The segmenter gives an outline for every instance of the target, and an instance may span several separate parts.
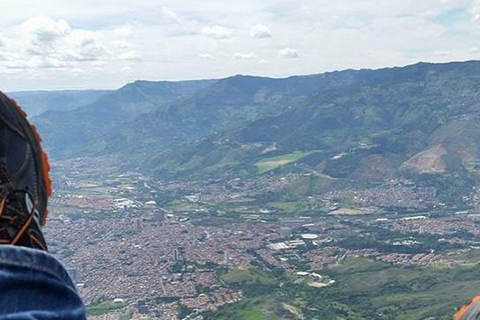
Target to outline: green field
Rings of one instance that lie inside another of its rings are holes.
[[[276,279],[270,275],[263,271],[252,267],[247,268],[241,268],[234,269],[223,275],[220,279],[229,284],[236,283],[258,284],[267,285],[276,285]]]
[[[338,279],[338,285],[335,289],[335,294],[344,299],[356,302],[356,308],[361,309],[367,306],[379,310],[394,314],[396,319],[403,320],[409,320],[424,319],[430,317],[437,319],[451,319],[456,309],[474,296],[480,293],[480,268],[435,269],[431,268],[426,269],[394,267],[383,263],[375,262],[362,258],[348,259],[340,267],[332,269]]]
[[[275,312],[277,308],[283,309],[275,297],[268,295],[270,296],[262,296],[258,298],[245,299],[240,302],[220,309],[212,314],[203,315],[205,320],[213,320],[211,319],[220,320],[283,320],[283,317],[279,317]]]
[[[295,152],[283,155],[264,159],[260,161],[255,164],[258,170],[258,174],[262,174],[276,168],[298,160],[312,153],[313,152]]]
[[[480,265],[452,268],[419,268],[395,266],[365,258],[348,258],[336,267],[322,271],[337,282],[328,288],[312,288],[302,283],[296,285],[286,278],[274,278],[268,273],[254,268],[246,270],[235,270],[224,275],[221,279],[232,284],[242,284],[246,293],[249,285],[255,286],[259,283],[272,283],[276,280],[279,285],[272,287],[275,291],[250,297],[248,293],[240,303],[222,308],[217,312],[211,315],[206,319],[237,319],[241,320],[288,319],[337,320],[341,319],[364,320],[370,319],[387,320],[421,320],[425,319],[450,320],[458,308],[480,293]],[[285,310],[284,304],[289,304],[299,311],[300,317]],[[479,256],[480,250],[462,254],[471,258]]]
[[[259,309],[254,309],[250,310],[246,310],[240,313],[240,315],[241,319],[248,320],[261,320],[265,319],[263,311]]]
[[[274,202],[269,202],[268,201],[267,206],[273,208],[278,209],[286,213],[292,214],[295,213],[302,212],[305,210],[305,206],[303,205],[299,202],[288,202],[276,201]]]
[[[93,306],[88,307],[87,310],[87,315],[92,316],[96,316],[103,315],[115,310],[119,310],[124,308],[126,304],[122,303],[118,303],[114,304],[113,301],[109,300],[108,301],[104,301]]]

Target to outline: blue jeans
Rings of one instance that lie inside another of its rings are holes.
[[[62,319],[86,319],[85,309],[72,281],[65,269],[55,258],[48,253],[38,250],[22,247],[7,245],[0,245],[0,320],[9,319],[27,320]]]

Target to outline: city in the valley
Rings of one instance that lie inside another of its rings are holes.
[[[464,199],[466,209],[450,210],[437,200],[435,188],[417,188],[407,181],[394,181],[389,185],[358,191],[347,189],[314,194],[294,199],[265,199],[269,191],[282,190],[291,180],[302,178],[292,174],[281,177],[266,174],[252,179],[209,180],[201,182],[156,180],[134,171],[119,172],[115,158],[100,158],[57,161],[53,163],[55,191],[50,201],[50,216],[46,231],[49,250],[66,265],[88,309],[90,319],[146,318],[151,319],[202,319],[257,295],[267,289],[278,296],[278,290],[296,286],[320,292],[352,285],[340,270],[361,263],[382,266],[386,272],[377,279],[382,284],[390,283],[389,268],[401,270],[446,270],[470,265],[477,255],[480,214],[475,211],[475,195]],[[285,318],[302,319],[306,317],[298,305],[282,303]],[[377,312],[378,319],[388,319],[388,312]]]

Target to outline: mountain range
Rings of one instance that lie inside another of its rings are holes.
[[[46,148],[55,159],[110,154],[119,156],[126,165],[134,166],[159,177],[197,179],[231,177],[249,177],[267,174],[304,173],[357,186],[386,183],[400,179],[409,179],[422,186],[435,186],[451,196],[459,196],[472,191],[480,177],[480,146],[478,138],[480,131],[480,61],[466,61],[441,64],[419,63],[411,66],[373,70],[349,70],[306,76],[296,76],[280,79],[236,75],[225,79],[170,82],[136,81],[117,90],[101,91],[13,93],[13,97],[29,111],[34,107],[33,118],[43,137]]]

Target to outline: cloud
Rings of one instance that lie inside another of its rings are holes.
[[[231,56],[231,55],[223,51],[219,51],[221,52],[218,52],[217,56],[220,58],[230,58]]]
[[[6,71],[11,74],[12,73],[16,73],[23,72],[23,70],[28,68],[30,67],[28,62],[27,61],[16,59],[18,60],[12,60],[2,61],[1,65],[0,66],[3,70],[1,71]]]
[[[316,0],[291,1],[287,0],[245,1],[239,6],[226,2],[206,0],[200,5],[190,0],[173,2],[153,0],[141,0],[133,5],[128,0],[84,1],[50,1],[4,0],[9,3],[0,6],[3,12],[0,33],[9,41],[0,39],[0,73],[18,71],[19,79],[35,73],[38,80],[49,76],[50,82],[20,81],[13,83],[8,75],[2,79],[6,87],[32,89],[37,88],[121,86],[121,82],[138,78],[161,79],[184,79],[227,76],[233,74],[259,74],[277,77],[350,68],[376,68],[414,63],[418,61],[459,60],[478,58],[480,51],[470,51],[470,47],[480,47],[475,41],[480,35],[480,0],[428,0],[415,2],[396,0],[386,3],[379,0],[360,1],[344,0],[320,2]],[[435,18],[446,21],[461,7],[466,13],[458,15],[454,25],[435,22]],[[75,67],[85,71],[85,77],[67,77]],[[134,68],[129,77],[120,71],[125,65]],[[450,56],[439,56],[442,50],[450,50]],[[105,68],[105,73],[98,73],[99,68]],[[204,63],[192,64],[192,60],[201,61]],[[269,63],[259,62],[265,58]],[[178,67],[171,68],[171,62]]]
[[[100,60],[92,62],[92,66],[93,65],[95,70],[99,71],[103,71],[105,70],[104,67],[105,67],[109,64],[108,61],[103,60]]]
[[[90,46],[76,48],[67,52],[67,56],[68,60],[75,61],[95,61],[103,58],[109,52],[100,44],[89,45]]]
[[[108,63],[107,61],[98,60],[100,61],[96,61],[92,63],[95,67],[103,67],[109,64]]]
[[[251,53],[244,53],[238,52],[233,55],[234,60],[235,59],[240,60],[249,60],[256,59],[257,57],[254,53],[250,52]]]
[[[129,74],[133,73],[133,69],[130,67],[124,67],[121,69],[124,73]]]
[[[79,68],[73,68],[69,70],[70,73],[78,75],[85,74],[85,71],[83,69]]]
[[[53,57],[32,57],[28,62],[29,67],[33,68],[46,69],[62,69],[66,68],[70,66],[67,62]]]
[[[182,24],[180,17],[173,11],[170,9],[166,7],[162,7],[163,15],[166,18],[168,22],[176,24]]]
[[[86,30],[72,30],[68,36],[62,42],[58,44],[57,51],[60,56],[66,57],[67,60],[74,61],[95,61],[104,58],[109,52],[101,42],[102,35],[97,32]]]
[[[297,50],[289,47],[282,49],[278,51],[278,55],[281,57],[288,58],[299,58],[299,54],[298,54]]]
[[[478,1],[473,1],[472,3],[469,11],[472,16],[473,21],[479,21],[480,19],[480,1],[476,0]]]
[[[213,59],[214,57],[210,54],[199,54],[199,57],[203,59]]]
[[[125,26],[118,27],[113,30],[114,34],[119,37],[122,38],[127,38],[132,36],[133,34],[132,26],[130,25],[123,25]]]
[[[99,34],[92,31],[80,30],[74,30],[69,34],[67,39],[73,44],[80,47],[85,47],[91,45],[95,43],[99,40]]]
[[[120,55],[119,58],[122,60],[135,61],[139,61],[141,60],[141,56],[140,53],[134,50],[130,50]]]
[[[0,34],[0,47],[2,47],[6,45],[9,40],[5,37]]]
[[[437,50],[439,51],[435,51],[433,54],[437,56],[447,56],[451,54],[449,51],[441,50]]]
[[[217,25],[213,25],[215,26],[207,26],[203,28],[202,29],[201,33],[206,36],[209,37],[217,39],[223,39],[230,38],[231,36],[231,31],[227,28]]]
[[[32,72],[38,69],[45,70],[81,70],[80,63],[93,62],[100,60],[106,60],[109,52],[102,42],[103,35],[101,31],[97,31],[77,29],[72,29],[66,20],[61,19],[56,20],[44,15],[38,15],[28,19],[19,26],[20,38],[11,40],[12,44],[7,47],[14,55],[6,55],[8,61],[2,62],[2,67],[7,68],[12,68],[27,69]],[[27,63],[19,63],[22,60]]]
[[[61,19],[56,21],[47,16],[42,15],[38,15],[30,18],[28,20],[21,24],[20,28],[24,36],[31,38],[32,41],[37,44],[44,43],[49,43],[65,36],[70,33],[71,29],[69,25],[65,20]]]
[[[114,41],[112,42],[112,46],[117,49],[121,49],[123,50],[130,49],[134,46],[129,42],[120,40],[118,41]]]
[[[269,38],[272,36],[271,31],[268,27],[262,24],[258,24],[250,28],[250,36],[255,39]]]
[[[310,7],[305,5],[303,5],[303,7],[302,5],[298,11],[300,15],[307,17],[312,17],[312,12]]]

